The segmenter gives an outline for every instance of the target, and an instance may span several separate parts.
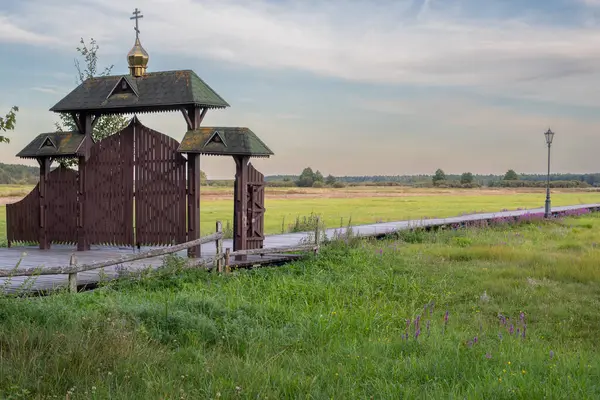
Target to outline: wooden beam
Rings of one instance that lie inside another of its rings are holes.
[[[45,275],[67,274],[78,273],[107,267],[144,259],[156,257],[179,252],[188,248],[212,242],[223,238],[223,232],[219,232],[188,242],[163,248],[155,249],[142,253],[138,253],[128,254],[115,259],[80,265],[74,264],[67,266],[62,266],[43,268],[38,267],[32,268],[20,269],[16,268],[8,270],[0,270],[0,278],[7,277],[22,276]],[[196,265],[205,263],[205,261],[210,261],[214,262],[217,258],[222,258],[223,254],[209,259],[200,261]]]
[[[234,252],[247,249],[248,243],[247,237],[248,223],[247,213],[248,209],[248,168],[249,156],[234,156],[236,166],[236,170],[234,194],[234,239],[233,248]],[[246,255],[237,255],[235,261],[246,261]]]
[[[94,118],[92,120],[91,124],[92,130],[96,125],[101,116],[101,114],[97,113],[98,114],[94,114]]]
[[[188,170],[188,215],[187,236],[187,240],[190,241],[194,240],[200,237],[200,154],[188,154],[187,166]],[[201,257],[201,246],[188,248],[188,258],[197,258]]]
[[[207,112],[208,108],[206,107],[204,108],[203,108],[198,118],[197,124],[198,126],[199,127],[203,120]]]
[[[194,125],[186,109],[182,107],[180,110],[186,122],[189,131],[194,129]]]
[[[42,157],[41,159],[37,159],[40,167],[39,180],[39,204],[40,210],[39,219],[39,229],[38,233],[39,249],[46,250],[50,248],[50,242],[48,236],[47,210],[48,206],[47,201],[47,192],[48,174],[50,170],[50,166],[51,160],[47,157]]]
[[[79,157],[78,158],[79,189],[78,192],[78,210],[77,239],[78,237],[77,248],[78,251],[90,250],[90,245],[87,233],[89,229],[86,220],[86,174],[86,167],[88,158],[89,158],[92,141],[92,117],[90,114],[82,113],[79,116],[79,124],[83,129],[82,133],[86,136],[84,144],[84,155]]]
[[[200,195],[201,185],[200,154],[188,154],[187,166],[188,170],[188,195],[187,199],[188,213],[187,240],[189,241],[200,237]],[[187,113],[191,129],[195,129],[199,128],[201,120],[201,113],[199,107],[189,107]],[[197,246],[188,249],[188,258],[197,258],[201,257],[201,246]]]
[[[256,249],[242,250],[235,251],[230,253],[231,256],[248,255],[264,255],[284,253],[298,251],[313,251],[319,247],[313,244],[307,245],[298,245],[286,246],[271,248]]]
[[[78,130],[81,134],[85,134],[85,129],[80,120],[81,115],[82,114],[78,115],[76,113],[72,113],[70,114],[75,123],[76,126]]]

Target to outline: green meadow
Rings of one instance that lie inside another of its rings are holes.
[[[544,194],[530,193],[487,195],[470,195],[466,191],[455,195],[433,195],[401,197],[318,198],[309,196],[305,199],[285,199],[269,200],[267,193],[265,204],[265,233],[270,234],[281,233],[288,230],[297,218],[302,218],[312,213],[320,215],[326,226],[332,228],[346,226],[351,218],[352,225],[413,219],[456,216],[466,213],[500,211],[504,209],[533,208],[544,207]],[[233,206],[230,200],[201,201],[201,227],[204,234],[214,233],[216,220],[232,221]],[[552,204],[556,206],[577,204],[600,203],[600,193],[584,192],[558,193],[552,196]]]
[[[295,229],[296,219],[302,219],[312,213],[320,215],[326,226],[332,228],[345,226],[350,222],[354,225],[412,219],[455,216],[459,214],[488,211],[493,212],[509,209],[542,207],[544,202],[544,193],[529,193],[482,195],[472,194],[468,189],[457,193],[407,196],[403,197],[370,197],[330,198],[309,193],[306,198],[270,199],[267,191],[265,203],[265,234],[277,234]],[[220,219],[225,225],[233,223],[233,201],[229,199],[215,200],[201,200],[201,228],[203,236],[215,232],[215,222]],[[567,192],[552,194],[552,204],[555,206],[577,204],[600,203],[600,192]],[[0,243],[4,242],[6,237],[5,218],[5,206],[0,206]],[[391,191],[388,187],[381,191]],[[427,193],[426,189],[420,191]]]
[[[95,291],[34,298],[0,298],[0,399],[220,399],[238,398],[393,399],[406,398],[449,399],[600,399],[600,312],[600,216],[596,214],[547,222],[431,232],[409,231],[381,241],[342,241],[326,245],[319,256],[279,267],[237,271],[224,275],[197,270],[182,270],[178,258],[169,259],[163,270],[134,279],[112,282]]]

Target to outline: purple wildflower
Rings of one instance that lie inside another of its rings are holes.
[[[442,334],[445,334],[446,327],[448,322],[449,314],[449,312],[448,309],[445,313],[444,318],[444,324],[442,332]]]
[[[485,357],[488,359],[491,359],[492,357],[491,353],[487,352],[489,353],[486,353]]]
[[[498,335],[499,340],[502,340],[503,338],[503,336],[501,332],[499,332]]]
[[[511,336],[514,332],[514,326],[512,323],[509,328],[509,333]]]
[[[474,343],[476,344],[478,342],[478,338],[476,335],[473,340]]]
[[[526,336],[526,329],[527,325],[525,323],[523,326],[522,334],[522,338],[525,338]]]
[[[525,315],[522,311],[520,314],[520,319],[522,323],[524,323],[525,317]]]
[[[516,331],[516,335],[517,337],[520,336],[520,328],[517,328]]]
[[[415,326],[415,328],[420,328],[420,320],[421,316],[419,315],[418,314],[414,322]]]
[[[552,358],[553,360],[554,355],[554,351],[552,350],[551,349],[549,355],[551,360]]]
[[[433,315],[435,305],[436,304],[432,301],[430,305],[430,315]]]
[[[430,320],[427,320],[426,325],[427,333],[429,337],[430,331]]]
[[[468,348],[469,347],[472,347],[473,343],[470,339],[467,343]]]
[[[418,338],[420,334],[420,327],[418,327],[415,332],[415,339],[419,339]]]
[[[410,319],[406,319],[406,328],[409,329],[410,327],[411,321]]]

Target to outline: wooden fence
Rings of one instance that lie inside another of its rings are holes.
[[[303,252],[310,251],[318,254],[319,246],[319,227],[315,231],[314,243],[308,244],[281,247],[232,251],[228,247],[223,252],[223,243],[224,235],[221,221],[216,221],[216,233],[184,243],[167,247],[150,250],[146,252],[134,254],[128,254],[115,259],[86,264],[77,265],[75,254],[71,255],[69,266],[25,268],[21,269],[17,267],[10,270],[0,270],[0,278],[49,275],[68,275],[68,288],[70,292],[77,292],[77,274],[83,272],[104,268],[129,262],[172,254],[197,246],[215,241],[216,249],[216,255],[206,259],[188,259],[187,264],[192,267],[216,266],[217,272],[230,272],[231,268],[230,262],[231,258],[237,256],[282,254],[292,252]]]

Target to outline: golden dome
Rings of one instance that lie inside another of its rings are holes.
[[[136,77],[139,77],[145,74],[149,58],[149,56],[145,49],[142,46],[140,42],[139,37],[137,37],[134,45],[127,55],[127,58],[130,71],[130,74]]]

